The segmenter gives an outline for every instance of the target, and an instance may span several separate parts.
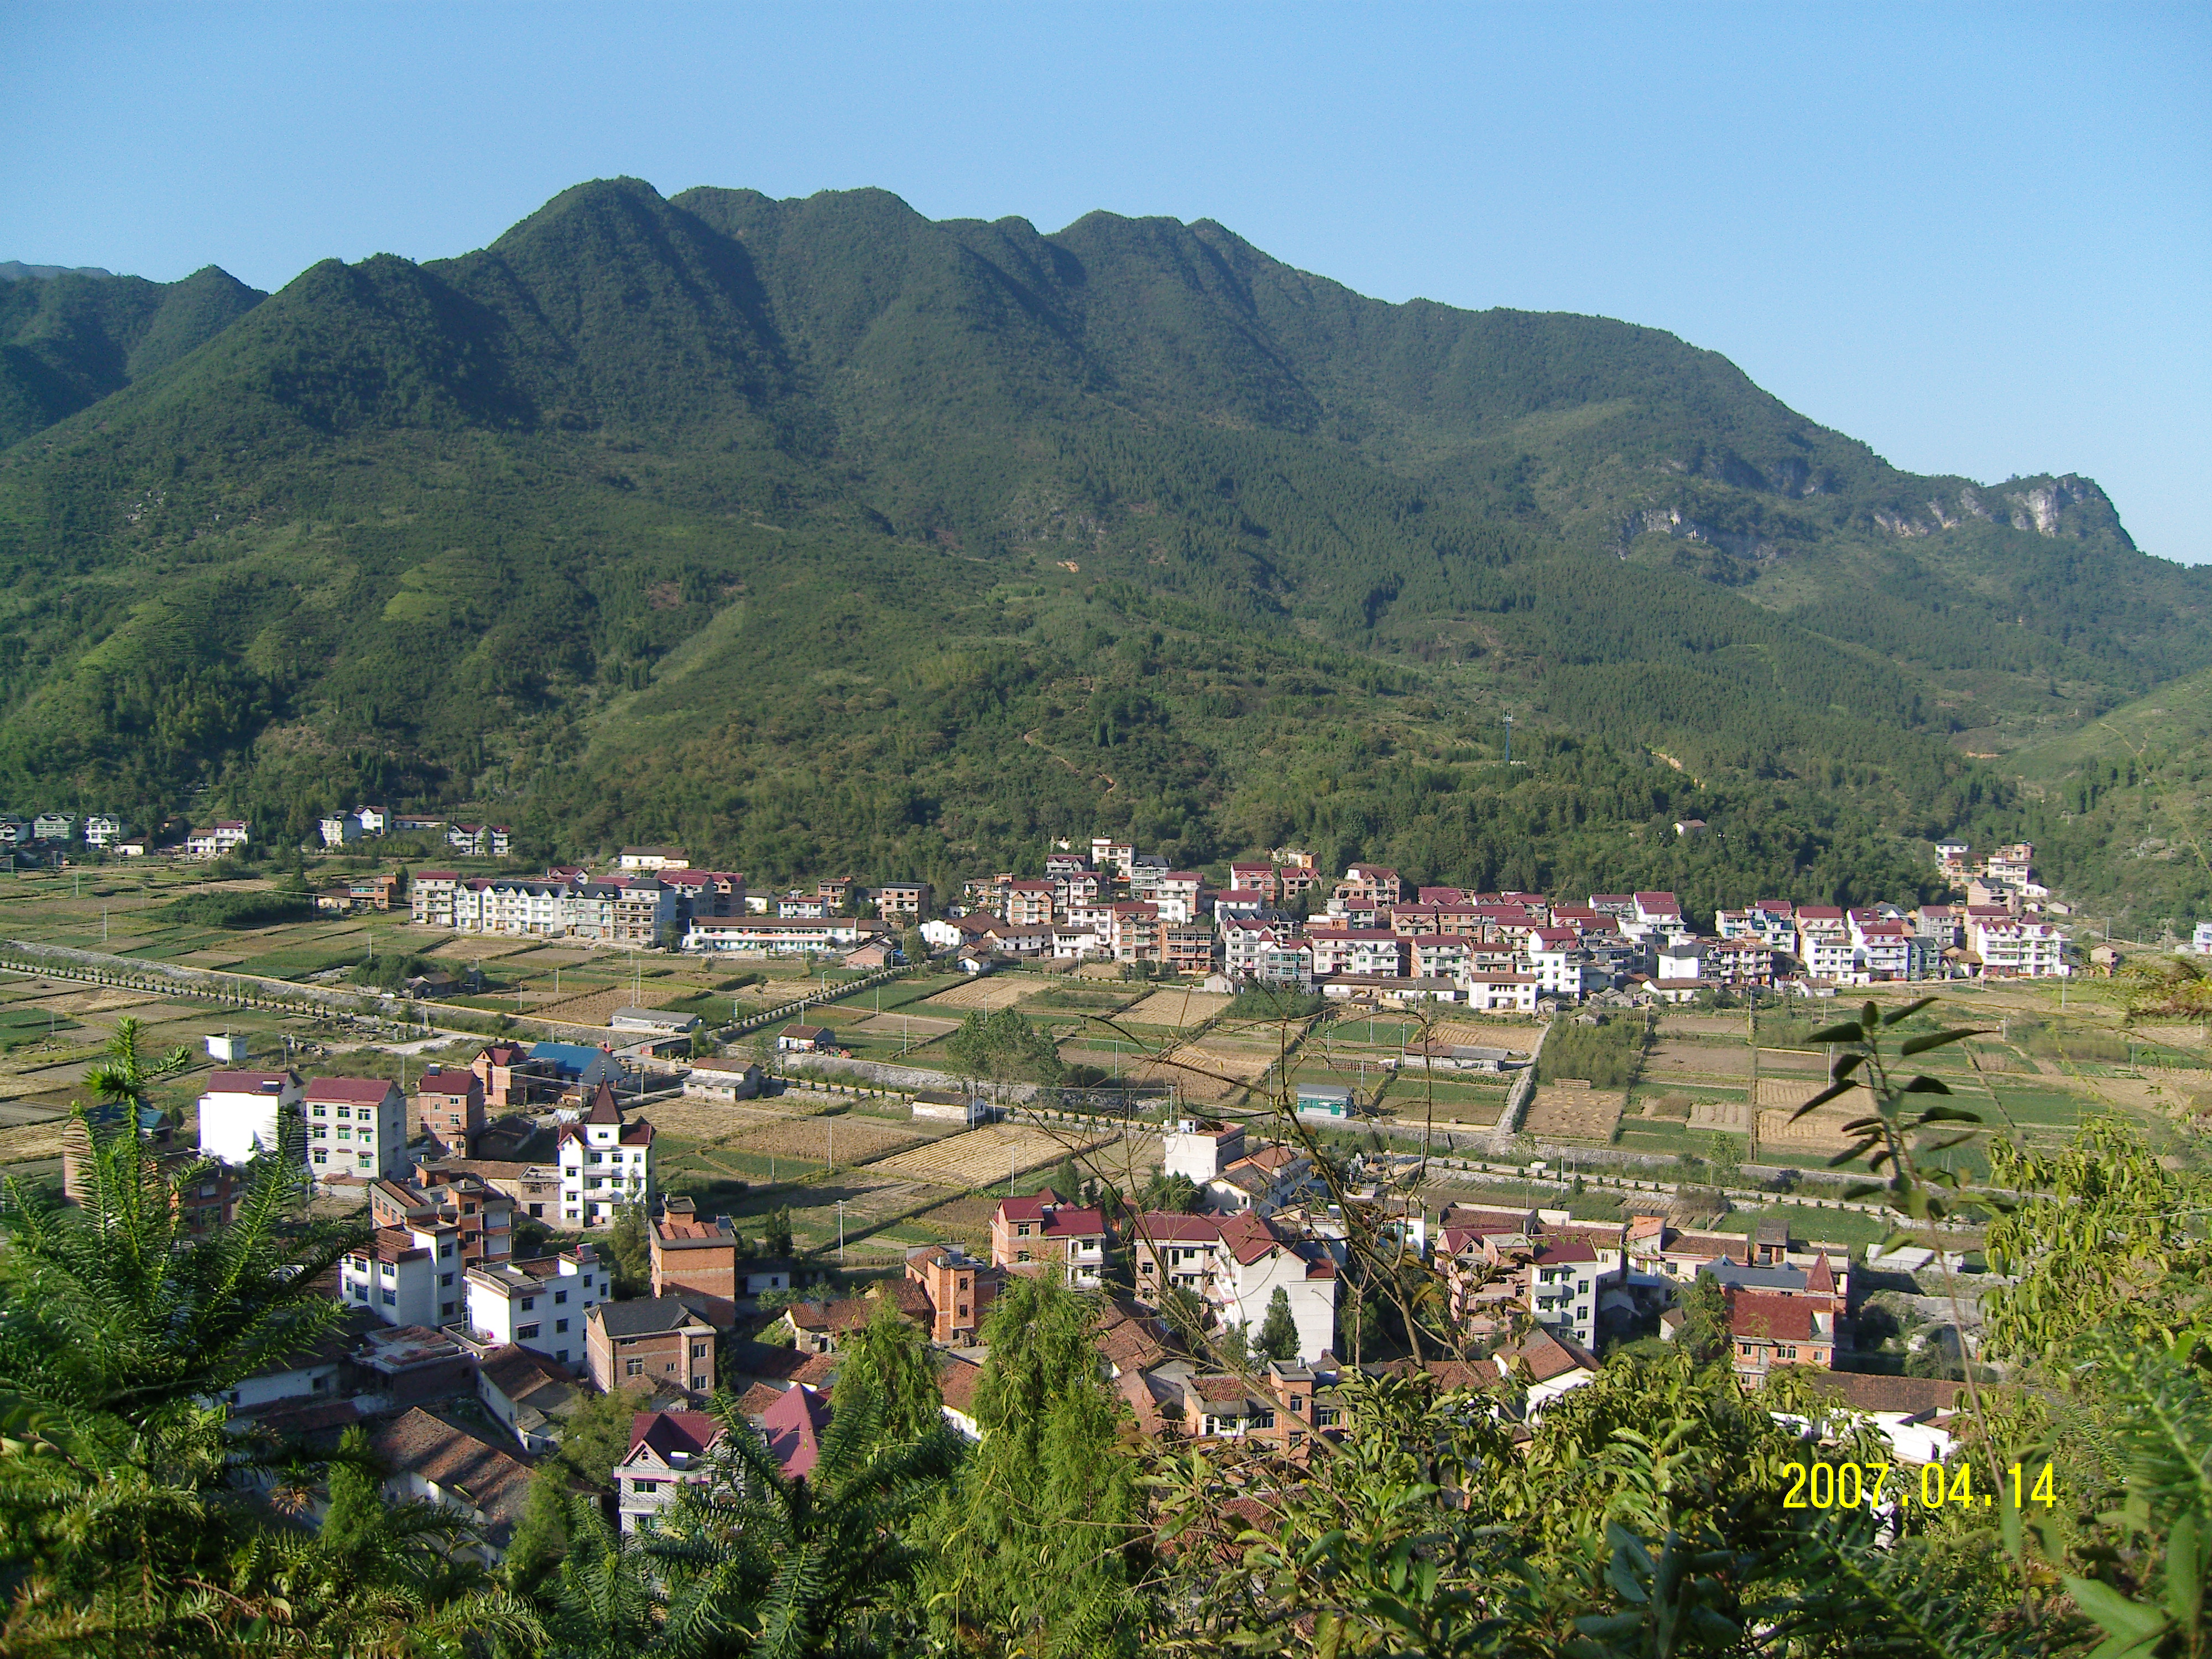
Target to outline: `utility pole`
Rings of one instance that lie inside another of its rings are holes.
[[[1510,767],[1511,763],[1511,744],[1514,722],[1514,717],[1509,713],[1504,716],[1504,724],[1505,735],[1504,750],[1504,763]]]
[[[836,1200],[839,1220],[839,1260],[842,1266],[845,1259],[845,1226],[844,1222],[846,1200],[841,1199]]]

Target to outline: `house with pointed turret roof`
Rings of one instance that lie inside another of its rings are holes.
[[[578,1121],[562,1125],[559,1133],[562,1221],[566,1226],[587,1228],[609,1224],[622,1206],[649,1204],[654,1194],[653,1125],[641,1118],[625,1122],[611,1083],[602,1079],[592,1094],[589,1106]]]

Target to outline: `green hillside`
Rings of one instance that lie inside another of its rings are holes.
[[[747,191],[655,191],[625,179],[578,186],[481,251],[447,261],[325,262],[199,343],[0,457],[0,774],[11,797],[157,811],[226,805],[292,831],[354,795],[475,807],[523,825],[534,855],[668,836],[769,878],[830,866],[949,876],[1038,856],[1042,836],[1127,827],[1194,860],[1291,836],[1480,884],[1648,880],[1713,901],[1909,890],[1925,836],[2024,803],[2004,780],[1962,756],[2059,732],[2212,660],[2212,576],[2142,556],[2094,484],[2070,476],[1978,484],[1910,476],[1786,409],[1724,360],[1656,331],[1594,318],[1381,303],[1275,262],[1217,225],[1092,215],[1049,237],[1021,221],[931,222],[880,191],[775,201]],[[1496,743],[1505,712],[1522,722],[1510,771]],[[1720,833],[1678,843],[1683,815]]]
[[[2016,751],[2006,762],[2021,775],[2021,787],[2003,809],[1984,814],[1982,827],[1994,839],[2031,839],[2047,872],[2097,914],[2112,913],[2137,937],[2153,938],[2170,921],[2185,935],[2194,920],[2212,918],[2212,672],[2199,672],[2089,720],[2076,731]]]
[[[171,285],[100,272],[46,270],[9,262],[8,280],[0,283],[0,445],[13,443],[173,363],[214,337],[265,297],[212,266]]]

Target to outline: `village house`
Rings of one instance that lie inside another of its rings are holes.
[[[621,1533],[626,1536],[652,1532],[684,1486],[704,1484],[711,1476],[709,1455],[726,1433],[721,1419],[711,1413],[686,1410],[640,1412],[634,1416],[629,1448],[612,1469]]]
[[[884,921],[896,925],[916,925],[928,917],[930,903],[930,884],[922,881],[905,880],[884,884],[876,893],[877,913]]]
[[[511,1253],[514,1200],[470,1170],[434,1164],[416,1169],[414,1180],[386,1179],[372,1182],[368,1190],[372,1224],[381,1228],[450,1229],[458,1243],[458,1258],[462,1266],[502,1261]]]
[[[652,1294],[681,1301],[720,1330],[734,1328],[740,1316],[756,1310],[762,1294],[794,1288],[795,1278],[791,1262],[784,1258],[753,1256],[728,1215],[702,1218],[690,1196],[671,1196],[664,1200],[660,1213],[651,1219],[648,1241]]]
[[[386,1493],[400,1501],[422,1499],[455,1511],[476,1533],[477,1540],[456,1546],[456,1553],[485,1566],[496,1565],[523,1513],[533,1472],[532,1465],[438,1413],[416,1406],[379,1429],[372,1438],[372,1449],[381,1464],[394,1472],[385,1480]]]
[[[319,1076],[307,1084],[301,1094],[301,1111],[306,1121],[311,1172],[319,1182],[344,1176],[364,1182],[401,1178],[405,1171],[406,1105],[397,1084],[387,1079]]]
[[[1313,1358],[1333,1349],[1339,1276],[1327,1245],[1298,1238],[1255,1213],[1247,1211],[1220,1218],[1147,1211],[1133,1223],[1137,1301],[1148,1309],[1158,1309],[1170,1285],[1197,1296],[1220,1328],[1247,1325],[1254,1334],[1261,1328],[1274,1291],[1284,1290],[1297,1330],[1300,1357]]]
[[[1048,1188],[1032,1195],[1001,1199],[991,1220],[991,1260],[994,1266],[1018,1270],[1033,1265],[1060,1267],[1068,1285],[1091,1290],[1100,1285],[1110,1233],[1100,1209],[1079,1207]]]
[[[557,1450],[562,1423],[581,1401],[584,1395],[571,1374],[571,1368],[530,1349],[511,1344],[483,1355],[477,1366],[477,1398],[487,1412],[513,1431],[525,1453],[541,1455]]]
[[[464,1279],[469,1328],[475,1341],[492,1346],[518,1346],[548,1357],[562,1365],[583,1364],[586,1322],[592,1310],[611,1295],[611,1281],[592,1246],[583,1244],[550,1257],[490,1262],[466,1268]]]
[[[198,1103],[198,1145],[203,1154],[234,1166],[245,1164],[263,1152],[282,1152],[288,1133],[295,1138],[304,1085],[297,1075],[290,1072],[218,1071],[211,1073]]]
[[[625,1124],[611,1085],[602,1080],[594,1091],[590,1107],[577,1121],[562,1123],[558,1133],[558,1152],[562,1176],[562,1220],[586,1228],[610,1224],[617,1210],[626,1204],[649,1204],[656,1190],[653,1161],[654,1126],[642,1118]]]
[[[476,1139],[486,1125],[483,1080],[472,1070],[445,1070],[433,1067],[426,1070],[416,1082],[410,1103],[417,1133],[432,1140],[441,1156],[466,1158],[473,1153]]]
[[[921,1296],[931,1340],[942,1346],[957,1346],[974,1344],[984,1317],[1003,1280],[1003,1268],[970,1258],[957,1244],[936,1244],[909,1249],[906,1255],[906,1282],[917,1287]]]
[[[715,1328],[676,1297],[659,1297],[599,1304],[587,1311],[585,1326],[586,1361],[592,1382],[604,1393],[623,1387],[664,1386],[701,1396],[712,1393],[715,1383]]]

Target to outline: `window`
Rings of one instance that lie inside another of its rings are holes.
[[[556,1359],[562,1363],[566,1363],[569,1360],[570,1351],[564,1347],[557,1351],[556,1356]]]
[[[322,1117],[325,1115],[326,1107],[321,1103],[313,1103],[312,1109],[313,1115],[316,1117]]]
[[[644,1361],[640,1358],[629,1358],[625,1362],[625,1375],[633,1376],[643,1375]]]
[[[695,1342],[690,1345],[690,1358],[700,1359],[705,1358],[708,1352],[708,1345],[702,1342]]]
[[[540,1325],[534,1322],[518,1327],[515,1334],[518,1340],[526,1340],[537,1338],[540,1332]]]
[[[705,1375],[695,1374],[691,1378],[691,1389],[696,1392],[705,1392],[710,1385],[708,1378]]]
[[[520,1299],[520,1305],[523,1311],[534,1311],[535,1297],[525,1297]]]
[[[554,1294],[554,1302],[556,1305],[562,1305],[566,1304],[568,1299],[568,1291],[564,1290],[556,1290]]]
[[[441,1241],[438,1253],[441,1259],[450,1259],[453,1254],[453,1243],[449,1240]]]
[[[451,1273],[447,1273],[441,1275],[439,1281],[441,1288],[450,1288],[454,1281],[454,1275]]]
[[[383,1304],[388,1306],[396,1306],[396,1290],[388,1286],[382,1289],[380,1295]]]
[[[581,1285],[587,1289],[592,1285],[593,1280],[591,1273],[586,1273],[581,1276]]]
[[[325,1149],[319,1147],[313,1149],[312,1160],[316,1164],[326,1164],[327,1155]]]
[[[452,1317],[456,1313],[456,1304],[453,1302],[449,1301],[441,1304],[441,1317]]]
[[[529,1206],[528,1213],[532,1218],[542,1218],[544,1209],[542,1203],[533,1203]]]
[[[556,1322],[556,1334],[567,1334],[569,1329],[569,1321],[564,1318]]]
[[[343,1140],[349,1140],[351,1137],[350,1128],[340,1127],[336,1133],[337,1139]]]
[[[641,1494],[657,1493],[660,1483],[657,1480],[640,1479],[632,1480],[633,1491]]]

